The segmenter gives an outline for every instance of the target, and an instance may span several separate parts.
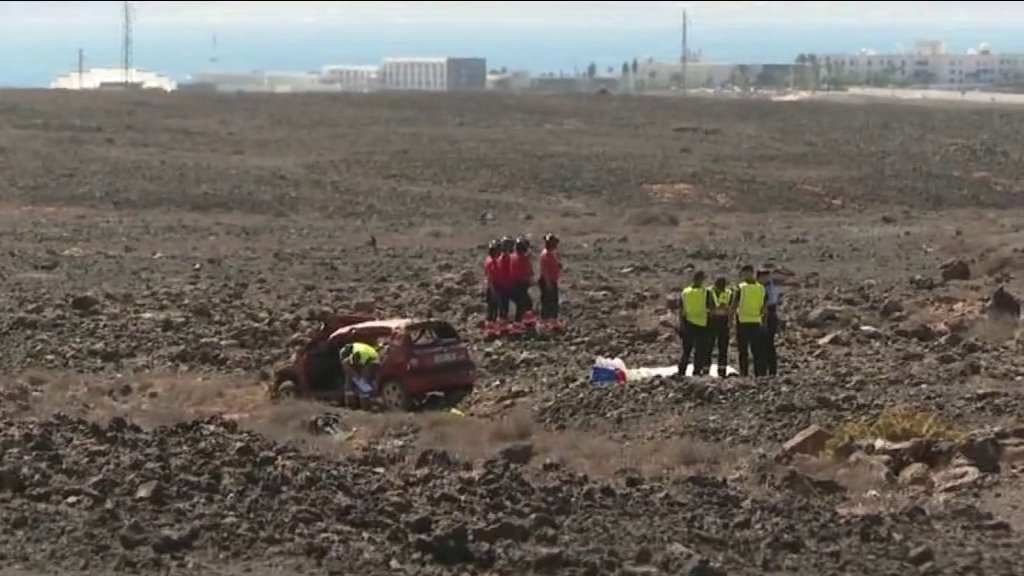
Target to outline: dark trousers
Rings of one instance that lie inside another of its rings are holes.
[[[778,359],[776,349],[776,337],[779,326],[779,320],[776,308],[768,307],[767,314],[764,339],[764,350],[766,371],[766,375],[773,376],[777,375],[778,367]]]
[[[526,311],[533,309],[533,302],[529,292],[530,283],[526,282],[517,282],[513,287],[511,298],[516,307],[514,322],[521,322]]]
[[[510,288],[506,287],[501,287],[496,289],[496,294],[498,302],[498,317],[503,320],[507,321],[510,313],[510,305],[512,292]]]
[[[707,358],[704,364],[710,368],[712,354],[717,346],[717,355],[716,362],[718,369],[719,376],[725,377],[728,360],[728,350],[730,335],[730,325],[727,317],[712,317],[709,319],[708,332],[708,344],[706,350]]]
[[[694,366],[694,375],[702,375],[707,367],[705,363],[708,358],[708,328],[696,325],[684,320],[681,337],[682,341],[682,354],[679,365],[680,374],[684,373],[692,355]]]
[[[501,297],[498,289],[492,286],[488,286],[485,293],[486,303],[486,320],[489,322],[494,322],[498,317],[501,301]]]
[[[540,319],[556,319],[559,315],[559,291],[558,284],[547,282],[543,279],[539,279],[538,284],[540,291]]]
[[[739,350],[739,371],[741,376],[749,376],[750,356],[753,356],[754,376],[765,376],[767,371],[766,356],[764,352],[764,329],[760,323],[737,323],[737,342]]]

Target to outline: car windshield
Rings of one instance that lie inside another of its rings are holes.
[[[431,323],[425,324],[410,326],[408,330],[411,343],[415,347],[430,347],[448,344],[456,343],[460,341],[458,334],[452,325],[445,323]]]

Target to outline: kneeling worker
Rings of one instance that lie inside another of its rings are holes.
[[[346,345],[342,348],[339,355],[344,372],[352,381],[358,395],[364,398],[372,394],[379,364],[377,351],[373,346],[360,342],[356,342]]]
[[[693,376],[705,375],[706,363],[709,358],[709,354],[707,350],[708,342],[708,329],[709,311],[714,305],[711,293],[704,284],[706,276],[703,271],[698,271],[694,274],[692,283],[682,290],[679,330],[682,341],[683,350],[679,365],[679,373],[684,375],[692,353],[694,365]]]

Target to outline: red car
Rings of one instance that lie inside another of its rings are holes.
[[[453,326],[446,321],[435,319],[400,319],[378,320],[363,316],[338,316],[324,323],[311,339],[295,356],[291,365],[276,371],[271,389],[271,397],[289,395],[337,402],[350,407],[359,406],[359,401],[341,367],[339,355],[340,349],[348,343],[360,342],[372,345],[378,350],[380,364],[372,397],[391,410],[409,410],[421,404],[430,396],[443,395],[447,402],[455,404],[473,391],[476,369],[467,346]]]

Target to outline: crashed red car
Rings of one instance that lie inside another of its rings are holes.
[[[477,369],[467,346],[453,326],[445,320],[402,318],[379,320],[364,316],[338,316],[323,323],[305,346],[295,354],[291,365],[276,371],[270,391],[273,398],[283,395],[312,398],[354,407],[360,404],[352,386],[341,367],[339,355],[341,347],[359,341],[371,345],[378,349],[380,365],[372,398],[389,410],[409,410],[423,403],[430,396],[443,395],[446,402],[454,404],[473,391]]]

